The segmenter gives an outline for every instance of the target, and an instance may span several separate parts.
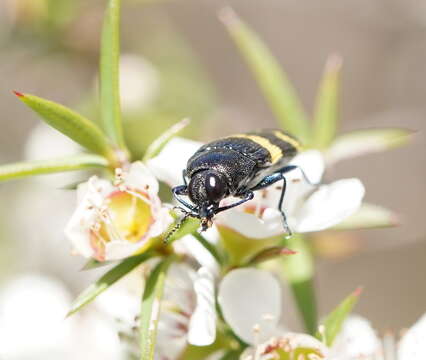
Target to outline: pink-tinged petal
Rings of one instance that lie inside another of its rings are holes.
[[[196,346],[206,346],[211,344],[215,341],[216,335],[216,312],[215,305],[214,282],[213,274],[206,268],[202,268],[197,272],[197,277],[194,283],[194,289],[196,296],[196,306],[194,312],[191,317],[189,325],[188,340],[189,343]]]
[[[224,278],[220,284],[219,289],[218,300],[222,310],[225,319],[237,335],[247,343],[253,344],[259,341],[263,341],[275,334],[281,314],[281,291],[279,282],[273,275],[266,271],[250,268],[232,270]]]
[[[99,216],[97,209],[103,206],[105,198],[109,192],[113,190],[112,185],[108,182],[93,175],[87,183],[81,184],[79,186],[77,192],[79,203],[76,210],[67,224],[64,231],[66,236],[71,242],[75,251],[79,254],[85,257],[90,257],[95,256],[95,251],[91,242],[91,230]]]
[[[183,184],[182,171],[186,169],[188,160],[202,145],[202,143],[182,138],[175,137],[166,145],[159,155],[149,160],[146,164],[157,178],[172,187]]]
[[[324,230],[339,223],[343,220],[357,211],[361,204],[365,191],[364,187],[360,180],[354,178],[336,181],[328,185],[323,185],[310,196],[299,210],[294,215],[297,221],[297,226],[293,229],[298,232],[308,232]]]
[[[405,333],[401,340],[399,344],[398,353],[398,360],[422,360],[426,359],[426,313]]]
[[[330,357],[333,360],[362,359],[374,359],[376,354],[377,356],[381,346],[380,341],[369,321],[358,315],[351,315],[343,324],[342,328],[339,334],[336,338],[332,347]]]

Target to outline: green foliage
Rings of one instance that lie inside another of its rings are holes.
[[[174,259],[173,254],[160,262],[150,274],[147,280],[143,295],[141,308],[140,337],[141,360],[153,360],[155,348],[158,323],[161,307],[161,302],[167,270]]]
[[[327,346],[332,346],[334,340],[339,333],[341,329],[343,324],[347,317],[351,312],[358,301],[361,293],[361,289],[359,288],[356,290],[346,298],[326,317],[320,329],[321,331],[316,332],[316,337],[320,340],[324,341]]]
[[[381,206],[367,203],[363,203],[360,208],[356,213],[344,220],[340,223],[332,228],[334,230],[347,230],[364,229],[381,228],[390,227],[398,225],[398,216],[392,211]]]
[[[196,238],[205,249],[214,257],[218,264],[222,265],[224,264],[224,260],[222,256],[219,252],[216,246],[211,243],[202,236],[199,232],[195,231],[192,234],[194,238]]]
[[[36,112],[46,123],[59,131],[87,149],[100,155],[110,158],[113,156],[113,149],[105,136],[99,128],[93,123],[87,119],[68,108],[62,105],[56,103],[33,95],[27,94],[16,93],[19,99]]]
[[[337,137],[326,151],[325,153],[326,161],[330,164],[349,158],[372,153],[384,151],[405,145],[413,138],[414,132],[410,130],[399,128],[378,128],[376,129],[369,129],[352,131],[341,135]]]
[[[224,9],[221,14],[221,18],[228,30],[244,58],[250,67],[272,110],[275,114],[278,121],[283,129],[298,137],[303,143],[308,143],[310,139],[310,132],[309,125],[304,110],[298,97],[292,85],[278,63],[272,55],[269,50],[256,33],[251,30],[231,9]]]
[[[119,83],[120,40],[120,20],[121,0],[109,0],[104,20],[101,45],[100,72],[100,88],[101,110],[101,116],[103,125],[106,132],[116,146],[125,150],[125,145],[122,128]]]
[[[316,301],[313,277],[314,275],[314,261],[310,249],[303,236],[299,234],[294,234],[293,236],[285,241],[285,246],[292,250],[298,252],[294,255],[285,257],[282,261],[284,269],[284,275],[288,282],[291,288],[300,313],[304,321],[305,327],[310,334],[314,334],[317,328],[317,312]]]
[[[173,126],[171,127],[158,137],[155,141],[151,143],[143,157],[143,161],[145,162],[154,157],[158,155],[161,151],[173,137],[177,136],[185,127],[189,125],[189,119],[185,118]]]
[[[72,304],[67,316],[70,316],[78,311],[85,306],[93,301],[96,297],[139,265],[153,256],[152,252],[146,252],[146,253],[125,259],[106,273],[98,280],[83,291]]]
[[[0,181],[9,180],[29,176],[55,173],[69,171],[97,168],[107,167],[108,163],[106,159],[100,156],[88,154],[84,154],[80,155],[74,155],[55,159],[25,162],[21,162],[3,165],[0,166]]]
[[[339,85],[341,65],[342,61],[340,57],[336,55],[329,57],[326,65],[323,78],[317,96],[317,101],[314,118],[313,141],[313,146],[322,149],[328,147],[334,138],[335,137],[338,121],[338,105]]]

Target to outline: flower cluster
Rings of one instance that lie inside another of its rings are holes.
[[[46,337],[59,329],[54,338],[60,344],[66,343],[67,328],[58,325],[56,313],[69,305],[69,317],[93,301],[101,313],[113,319],[116,332],[108,334],[115,357],[168,360],[226,359],[259,360],[279,359],[288,360],[376,360],[397,352],[400,360],[422,360],[426,352],[422,336],[426,332],[424,318],[404,335],[398,345],[380,340],[365,319],[351,314],[359,295],[359,290],[350,295],[320,322],[316,309],[314,280],[315,266],[309,243],[311,234],[331,230],[391,226],[389,211],[363,203],[365,188],[358,178],[327,181],[324,175],[328,167],[343,159],[371,152],[384,150],[405,143],[411,132],[399,129],[382,129],[359,131],[336,137],[338,76],[341,62],[334,57],[327,63],[313,125],[306,119],[292,88],[267,50],[253,32],[230,10],[223,11],[221,18],[252,67],[281,126],[302,140],[306,146],[288,162],[294,169],[285,174],[287,184],[282,208],[278,208],[283,188],[275,184],[257,191],[251,200],[215,215],[212,228],[200,232],[200,219],[181,215],[174,207],[170,189],[161,196],[160,185],[176,186],[183,184],[182,174],[190,157],[203,144],[177,136],[189,123],[184,120],[167,130],[149,146],[140,161],[123,136],[120,101],[130,110],[137,105],[132,97],[120,97],[119,77],[119,0],[109,0],[104,24],[100,76],[100,89],[102,128],[79,114],[61,105],[32,95],[14,92],[47,123],[90,152],[42,161],[38,160],[0,166],[0,180],[57,172],[92,169],[99,171],[76,187],[77,206],[65,228],[65,234],[71,243],[73,253],[88,259],[85,269],[110,265],[107,271],[70,304],[59,286],[49,290],[64,300],[44,298],[35,288],[29,296],[23,290],[32,280],[0,297],[0,337],[5,339],[20,332],[9,320],[9,313],[20,318],[12,303],[31,296],[43,305],[52,304],[52,319],[46,317]],[[152,91],[145,101],[151,101],[159,85],[147,64],[135,64],[133,59],[125,58],[125,63],[152,80],[140,92]],[[306,333],[292,329],[284,314],[288,310],[299,311]],[[51,348],[37,335],[31,345],[42,354]],[[0,355],[20,357],[6,346],[0,345]],[[295,300],[295,306],[283,300],[283,295],[289,288]],[[132,73],[124,76],[122,83],[136,88]],[[283,222],[283,211],[294,234],[289,237]],[[220,206],[227,206],[236,200],[229,197],[221,201]],[[124,346],[117,350],[118,334]],[[37,329],[30,327],[32,333],[39,335]],[[64,347],[71,348],[76,344],[72,342]]]

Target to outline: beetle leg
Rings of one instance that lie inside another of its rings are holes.
[[[281,214],[284,228],[288,235],[289,238],[292,234],[292,232],[288,225],[286,215],[282,208],[287,183],[284,174],[287,171],[283,171],[286,169],[285,167],[282,171],[272,174],[264,178],[259,184],[255,186],[252,190],[259,190],[267,187],[281,180],[283,181],[283,187],[280,196],[278,204],[278,209]],[[293,168],[288,170],[289,171],[293,170]]]
[[[298,169],[300,170],[304,179],[309,185],[316,186],[320,185],[320,182],[316,183],[314,183],[309,179],[304,171],[300,166],[296,165],[289,165],[279,170],[282,174],[284,174],[293,170]]]
[[[288,227],[287,219],[286,215],[282,208],[284,197],[286,189],[287,181],[286,183],[286,178],[281,174],[283,182],[283,189],[282,189],[278,205],[278,209],[280,212],[283,220],[283,224],[285,229],[287,233],[287,237],[291,237],[292,236],[292,232],[289,226]]]
[[[186,171],[186,169],[183,169],[182,174],[182,178],[185,186],[187,186]]]
[[[187,195],[187,186],[185,185],[180,185],[182,186],[177,186],[172,189],[172,192],[175,199],[181,204],[192,211],[194,214],[198,214],[197,208],[187,202],[181,198],[180,199],[180,195]]]
[[[246,193],[244,198],[241,200],[235,203],[225,206],[219,208],[215,210],[215,214],[229,209],[240,205],[254,198],[254,194],[251,190]]]
[[[283,173],[280,171],[265,177],[261,182],[252,188],[250,189],[253,191],[259,190],[267,187],[273,184],[278,181],[282,180],[283,176]]]

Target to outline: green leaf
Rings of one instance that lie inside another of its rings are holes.
[[[269,50],[256,33],[249,28],[230,8],[226,8],[221,12],[220,17],[252,71],[271,108],[278,120],[282,128],[300,139],[302,142],[307,143],[310,139],[310,128],[304,110],[293,86],[280,66]]]
[[[275,258],[290,255],[294,255],[298,253],[294,251],[283,246],[273,246],[264,249],[259,252],[252,257],[247,263],[247,264],[252,265],[256,265],[262,262],[270,260]]]
[[[126,149],[123,133],[121,115],[119,80],[120,42],[120,22],[121,0],[109,0],[104,19],[101,43],[100,72],[100,88],[101,110],[101,116],[104,128],[107,134],[116,146],[122,149]]]
[[[314,114],[314,122],[313,145],[317,148],[325,148],[330,145],[335,136],[338,122],[338,100],[340,80],[340,73],[342,62],[341,56],[333,55],[328,59],[318,93],[316,106]]]
[[[99,280],[92,284],[81,293],[73,303],[70,310],[66,316],[70,316],[78,311],[86,305],[93,301],[97,296],[106,290],[117,281],[123,277],[143,262],[147,260],[153,256],[153,254],[149,252],[143,254],[125,259],[116,266],[103,275]]]
[[[140,336],[140,342],[141,360],[153,360],[156,341],[156,337],[159,317],[161,308],[161,303],[166,275],[168,268],[174,259],[174,255],[173,254],[159,263],[152,272],[147,280],[142,300],[141,311]]]
[[[319,340],[324,341],[327,346],[331,346],[334,340],[339,333],[346,318],[351,312],[358,301],[360,295],[362,290],[361,288],[358,288],[338,305],[325,319],[322,326],[320,326],[320,330],[316,333],[316,336]]]
[[[171,127],[153,142],[149,146],[146,151],[144,155],[143,160],[145,162],[154,157],[158,155],[161,151],[173,137],[177,136],[185,127],[189,125],[190,121],[187,117]]]
[[[413,138],[415,131],[399,128],[378,128],[376,129],[371,129],[359,130],[347,133],[337,137],[330,147],[325,153],[325,157],[328,164],[332,164],[342,160],[371,153],[384,151],[407,144],[412,138]]]
[[[112,265],[115,261],[111,260],[112,261],[99,261],[95,259],[91,259],[87,261],[81,269],[81,271],[83,271],[95,269],[106,266]]]
[[[95,124],[79,114],[64,106],[48,100],[29,94],[16,93],[19,99],[32,109],[48,124],[70,138],[77,143],[89,150],[100,155],[110,158],[113,156],[113,150],[106,137],[102,132]]]
[[[23,162],[1,165],[0,168],[0,181],[2,181],[24,177],[38,175],[62,172],[87,169],[99,167],[107,167],[108,163],[106,159],[100,156],[87,154],[83,154],[81,155],[77,155],[54,159],[37,161]]]
[[[372,204],[367,203],[363,203],[360,208],[357,212],[340,223],[331,228],[333,230],[347,230],[364,229],[381,228],[397,226],[399,224],[398,217],[395,213],[390,210],[380,206]]]
[[[311,334],[314,334],[317,328],[317,309],[314,282],[314,261],[309,247],[302,235],[296,234],[285,241],[285,246],[298,253],[283,258],[284,270],[284,274],[292,290],[297,306],[302,317],[307,331]]]
[[[220,253],[217,250],[216,246],[212,244],[203,237],[199,232],[195,231],[192,234],[201,244],[215,259],[218,263],[219,264],[223,264],[224,260]]]

